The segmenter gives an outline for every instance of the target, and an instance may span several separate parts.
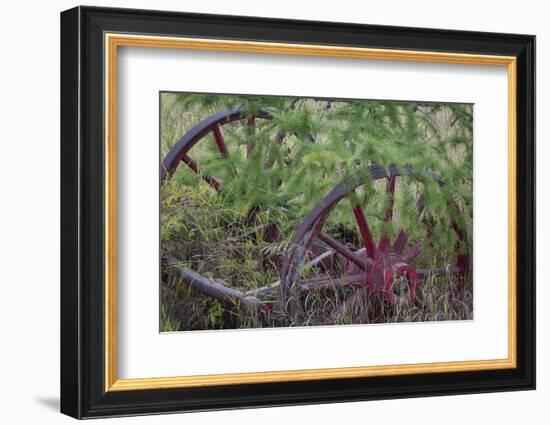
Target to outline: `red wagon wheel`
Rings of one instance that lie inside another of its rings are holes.
[[[208,136],[212,134],[219,153],[224,158],[229,157],[230,153],[222,129],[226,124],[241,122],[253,135],[258,127],[257,119],[272,120],[271,114],[264,112],[259,112],[251,116],[246,114],[243,108],[236,108],[231,110],[224,110],[213,114],[205,118],[185,133],[172,147],[161,163],[160,179],[161,183],[167,180],[175,173],[180,163],[184,163],[214,189],[218,191],[222,191],[222,181],[217,177],[203,174],[199,164],[191,156],[192,150],[199,142],[208,142]],[[265,317],[269,315],[270,305],[262,303],[256,298],[205,277],[191,270],[180,267],[177,258],[170,256],[163,257],[163,262],[173,268],[178,276],[191,287],[206,295],[217,299],[231,306],[253,310]],[[278,240],[279,232],[274,224],[264,226],[264,240],[272,242]],[[248,141],[244,154],[247,158],[251,155],[255,142],[253,137]],[[277,143],[282,144],[284,138],[281,133],[276,132],[274,136]],[[250,220],[258,210],[253,207],[250,212]]]
[[[246,124],[253,132],[256,126],[256,119],[262,119],[271,120],[271,115],[262,111],[252,116],[247,116],[242,108],[236,108],[234,109],[221,111],[213,114],[204,119],[184,134],[184,135],[170,150],[162,162],[160,174],[161,182],[173,174],[181,162],[184,163],[196,173],[201,175],[202,179],[215,189],[219,191],[221,182],[215,177],[202,174],[199,164],[191,158],[190,153],[191,149],[198,143],[206,138],[211,133],[214,137],[215,142],[220,153],[223,157],[227,157],[229,153],[222,131],[222,127],[227,124],[238,121],[246,121]],[[251,151],[254,145],[250,144],[247,147],[247,156]],[[279,135],[277,135],[278,140],[283,138]]]
[[[375,291],[390,303],[412,302],[421,280],[431,273],[441,275],[449,273],[457,274],[462,281],[469,268],[470,252],[464,252],[463,243],[467,241],[466,231],[453,222],[453,227],[457,237],[457,245],[455,251],[453,264],[445,264],[430,270],[417,269],[414,265],[414,261],[430,241],[418,240],[408,244],[408,235],[402,228],[392,242],[385,232],[376,243],[359,201],[350,208],[355,219],[361,242],[361,246],[351,246],[338,240],[324,231],[325,224],[330,215],[341,200],[348,198],[366,181],[365,175],[359,175],[338,185],[322,200],[317,204],[296,229],[289,249],[282,264],[280,273],[282,306],[294,323],[299,324],[304,322],[302,297],[313,290],[356,288],[333,315],[334,320],[357,302],[364,302]],[[394,198],[397,178],[404,175],[415,176],[414,171],[410,166],[400,170],[396,167],[388,168],[372,165],[367,168],[372,181],[386,180],[387,207],[383,219],[389,223],[394,217]],[[342,260],[337,274],[333,270],[320,268],[317,275],[303,279],[302,274],[305,267],[317,263],[316,259],[310,260],[313,245],[320,242],[329,249],[317,259],[335,252]],[[394,286],[398,280],[406,285],[406,296],[397,296]],[[421,214],[426,206],[421,195],[417,200],[417,208]],[[443,184],[436,176],[431,175],[439,184]]]
[[[213,135],[216,146],[221,156],[225,158],[229,157],[230,153],[223,135],[222,126],[241,121],[253,135],[258,127],[257,120],[271,120],[272,116],[267,112],[261,111],[253,115],[247,115],[243,108],[239,107],[234,109],[220,111],[205,118],[184,134],[170,150],[162,162],[160,176],[161,183],[173,175],[181,162],[187,165],[192,171],[201,176],[204,181],[217,191],[221,190],[221,182],[219,177],[211,176],[202,173],[200,166],[191,156],[190,151],[200,142],[207,142],[209,133]],[[278,231],[274,225],[270,224],[265,227],[265,236],[267,241],[273,242],[278,239]],[[248,159],[254,148],[254,140],[247,142],[245,154]],[[276,132],[274,136],[277,143],[282,145],[284,137],[282,133]],[[249,214],[249,220],[252,220],[258,210],[253,207]]]

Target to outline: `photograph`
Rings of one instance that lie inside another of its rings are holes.
[[[161,10],[80,6],[61,11],[59,28],[48,24],[61,64],[42,71],[57,74],[56,84],[40,84],[45,90],[60,87],[60,119],[46,119],[48,125],[60,126],[60,149],[45,149],[41,131],[35,155],[22,155],[56,171],[60,185],[60,260],[52,263],[60,273],[60,291],[48,291],[57,299],[33,298],[58,312],[59,347],[51,352],[58,368],[44,367],[59,388],[59,411],[76,419],[261,408],[306,405],[308,420],[320,404],[337,403],[348,411],[354,402],[369,401],[369,419],[387,420],[388,406],[415,400],[407,409],[394,409],[398,421],[439,419],[451,410],[458,424],[470,419],[459,415],[488,404],[507,422],[525,418],[547,394],[538,391],[518,396],[503,393],[537,388],[536,232],[536,57],[537,31],[544,33],[541,15],[501,7],[496,22],[492,8],[474,14],[466,7],[428,19],[424,8],[393,7],[386,16],[344,7],[325,15],[295,2],[279,15],[256,16],[256,11],[220,2],[218,9]],[[21,122],[11,140],[18,142],[30,114],[14,114]],[[26,199],[39,178],[29,185],[11,185]],[[34,49],[30,59],[53,57],[47,49]],[[55,199],[44,191],[36,191],[30,211],[36,213],[36,196]],[[33,176],[32,167],[19,168],[12,176]],[[22,70],[37,68],[31,63],[13,68],[34,85]],[[21,237],[21,226],[12,226],[25,248],[32,239]],[[19,83],[13,93],[27,106],[29,96],[21,96]],[[425,415],[437,401],[441,414]],[[30,338],[30,354],[42,341]],[[24,143],[7,143],[14,146],[16,159]],[[34,372],[40,385],[52,380]],[[28,262],[25,249],[11,249]],[[529,14],[541,21],[526,26]],[[44,157],[45,150],[59,156],[56,160]],[[182,419],[168,414],[166,421]]]
[[[473,142],[474,104],[373,99],[326,98],[160,91],[159,95],[160,227],[160,332],[236,329],[380,324],[474,320],[473,243]]]

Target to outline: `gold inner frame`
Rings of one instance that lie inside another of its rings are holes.
[[[501,56],[349,47],[225,40],[169,37],[105,33],[105,55],[105,220],[105,391],[122,391],[260,383],[400,375],[423,373],[442,373],[464,371],[478,371],[515,368],[517,363],[516,354],[516,254],[517,250],[516,227],[516,58],[512,56]],[[116,146],[117,50],[119,46],[239,52],[384,60],[499,66],[507,67],[508,77],[508,357],[504,359],[463,361],[317,369],[183,376],[157,378],[118,379],[116,371],[117,354],[116,295],[116,186]]]

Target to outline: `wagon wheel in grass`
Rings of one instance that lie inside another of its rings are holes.
[[[162,162],[160,178],[161,182],[165,180],[175,172],[181,162],[185,164],[192,170],[199,175],[211,186],[216,190],[220,190],[220,186],[221,182],[214,176],[208,176],[201,173],[200,165],[191,158],[190,151],[200,142],[208,142],[208,135],[212,134],[219,152],[222,157],[228,157],[229,151],[223,135],[223,126],[236,122],[243,122],[253,132],[256,126],[256,119],[271,120],[271,115],[263,111],[251,116],[247,116],[243,108],[235,108],[235,109],[219,111],[205,118],[184,134],[178,141],[169,151]],[[251,143],[247,148],[246,154],[249,155],[254,146]]]
[[[231,154],[224,136],[223,127],[229,124],[240,124],[253,135],[259,126],[258,120],[272,120],[271,114],[264,112],[259,112],[253,115],[247,115],[243,108],[239,107],[234,109],[219,111],[205,118],[184,134],[173,146],[162,161],[160,179],[162,183],[171,177],[182,163],[188,167],[216,191],[222,191],[223,183],[219,177],[203,174],[200,164],[192,158],[193,148],[200,143],[210,143],[209,135],[212,135],[221,158],[229,158]],[[265,230],[266,239],[272,242],[278,239],[277,229],[272,225],[266,225]],[[242,154],[247,158],[251,155],[254,148],[254,138],[247,143],[244,153],[234,152],[233,155]],[[277,143],[283,144],[284,135],[277,131],[274,136]],[[257,212],[257,208],[252,208],[248,215],[248,222],[252,221]]]
[[[266,112],[259,112],[250,116],[241,108],[234,109],[220,111],[205,118],[185,133],[173,146],[162,161],[160,175],[161,184],[172,177],[181,163],[188,167],[217,192],[223,191],[223,182],[219,176],[212,176],[204,174],[199,163],[193,159],[193,148],[200,143],[212,143],[211,135],[221,158],[227,158],[231,155],[242,155],[247,159],[252,153],[255,142],[253,136],[248,141],[243,153],[239,148],[232,154],[224,135],[224,126],[234,126],[233,130],[243,129],[253,135],[260,126],[259,120],[271,120],[271,115]],[[236,306],[265,315],[270,306],[263,304],[255,297],[231,288],[221,281],[214,281],[191,270],[180,267],[178,259],[170,255],[162,259],[165,264],[174,269],[177,275],[189,286],[207,296],[215,298],[230,306]],[[263,227],[263,239],[268,242],[274,242],[278,240],[279,233],[275,225],[270,223]],[[253,207],[249,212],[246,222],[252,222],[259,209]],[[284,137],[282,133],[275,131],[274,136],[276,142],[282,145]]]
[[[423,240],[410,241],[406,229],[400,229],[393,241],[385,232],[375,241],[362,206],[355,192],[369,180],[385,182],[386,209],[381,219],[389,225],[396,217],[394,206],[396,182],[406,176],[415,177],[413,167],[397,168],[372,165],[368,167],[368,176],[360,174],[339,184],[322,200],[317,204],[294,231],[292,242],[286,254],[280,270],[280,295],[282,307],[292,321],[299,326],[308,320],[304,315],[304,301],[311,292],[329,290],[345,291],[349,294],[333,313],[329,323],[335,323],[342,314],[358,304],[363,305],[375,293],[391,304],[412,302],[422,280],[429,275],[455,275],[460,286],[469,270],[470,254],[466,249],[467,235],[465,229],[453,221],[452,226],[456,235],[457,242],[453,252],[453,261],[448,264],[441,264],[429,269],[420,269],[415,266],[415,259],[431,245],[432,234],[428,220],[421,220],[428,236]],[[328,218],[343,199],[350,200],[349,209],[357,226],[359,244],[339,240],[324,230]],[[312,259],[311,249],[320,242],[326,247],[324,253]],[[420,192],[416,201],[417,214],[422,214],[426,208],[423,196]],[[336,256],[340,258],[336,265],[322,266],[322,259],[330,256]],[[440,188],[444,183],[435,175],[430,173],[429,178],[435,179]],[[310,269],[306,279],[304,275],[305,267],[311,268],[312,264],[318,266],[316,270]],[[450,202],[450,208],[460,208],[454,202]]]

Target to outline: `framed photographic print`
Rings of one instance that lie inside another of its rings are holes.
[[[119,9],[79,7],[61,13],[61,160],[62,166],[61,411],[78,418],[531,389],[535,387],[535,156],[534,148],[535,36]]]

